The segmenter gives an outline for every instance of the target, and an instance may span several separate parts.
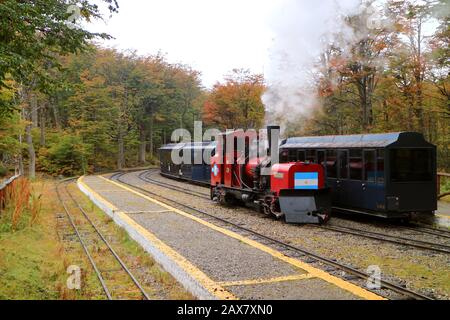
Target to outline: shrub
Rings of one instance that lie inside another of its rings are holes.
[[[61,175],[66,176],[74,176],[84,174],[87,170],[87,160],[89,153],[89,145],[85,144],[80,137],[68,134],[64,134],[57,140],[51,143],[49,147],[41,149],[39,153],[39,166],[41,170],[55,176]]]
[[[8,173],[8,169],[5,167],[1,165],[0,166],[0,178],[5,177]]]

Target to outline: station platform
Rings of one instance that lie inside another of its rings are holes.
[[[284,254],[255,241],[156,200],[141,192],[101,176],[89,176],[78,179],[78,186],[87,196],[119,225],[125,229],[131,237],[144,247],[149,254],[170,273],[189,291],[199,299],[208,299],[231,300],[235,299],[252,300],[264,300],[268,299],[283,300],[383,300],[380,296],[316,268],[300,260],[285,256]]]

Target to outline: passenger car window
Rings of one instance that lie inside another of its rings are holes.
[[[306,159],[305,152],[304,150],[299,150],[297,156],[297,160],[300,162],[305,162]]]
[[[289,162],[289,151],[287,150],[283,150],[281,154],[281,160],[280,158],[281,163],[285,163]]]
[[[292,162],[296,162],[297,160],[297,152],[294,148],[294,150],[289,150],[289,161]]]
[[[316,161],[316,150],[307,150],[306,153],[306,161],[308,161],[312,163],[315,163]]]
[[[325,162],[325,151],[321,150],[323,151],[318,151],[317,154],[318,164],[319,164],[325,167],[326,163]]]
[[[394,182],[417,182],[432,181],[432,153],[431,149],[395,149],[390,151],[391,173],[391,180]]]
[[[347,150],[340,150],[339,153],[339,178],[342,179],[348,179],[348,167],[349,161],[348,156],[349,154]]]
[[[376,182],[376,152],[375,150],[369,151],[365,150],[367,151],[364,151],[364,180],[370,182]]]
[[[326,164],[327,170],[327,176],[330,178],[337,178],[337,151],[333,150],[328,150],[327,153],[327,160]]]
[[[362,150],[351,150],[350,153],[350,165],[349,163],[350,171],[350,179],[355,180],[363,180],[363,159]]]

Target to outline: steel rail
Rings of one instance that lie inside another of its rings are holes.
[[[355,276],[363,280],[367,280],[370,279],[371,275],[328,258],[299,247],[291,245],[279,240],[272,238],[250,229],[244,227],[230,221],[191,207],[179,202],[160,195],[145,189],[124,181],[122,178],[126,173],[122,173],[115,178],[118,182],[150,195],[158,197],[165,200],[164,202],[170,206],[170,202],[175,204],[180,207],[208,217],[254,236],[258,237],[264,240],[293,251],[300,253],[313,259],[318,262],[320,262],[339,269]],[[381,279],[382,288],[387,289],[413,299],[418,300],[433,300],[435,299],[422,294],[402,287],[386,280]]]
[[[415,227],[402,227],[402,228],[413,231],[418,232],[420,232],[436,236],[450,239],[450,232],[442,229],[435,228],[431,228],[419,226]]]
[[[170,189],[175,191],[179,191],[190,195],[205,199],[210,200],[210,197],[205,193],[198,192],[194,191],[189,191],[178,186],[159,181],[156,180],[149,177],[149,176],[151,172],[147,172],[145,171],[139,175],[139,179],[143,180],[144,181],[152,183],[156,185]]]
[[[66,182],[77,179],[75,178],[65,180],[61,181],[56,187],[57,196],[63,207],[70,223],[76,234],[90,263],[94,270],[98,279],[100,282],[104,292],[108,299],[109,300],[113,300],[112,296],[107,286],[103,277],[87,247],[80,233],[78,228],[75,223],[65,203],[62,198],[61,194],[59,190],[60,185]]]
[[[359,229],[347,227],[337,226],[317,226],[319,228],[336,232],[344,233],[362,237],[391,243],[414,247],[416,248],[434,251],[442,253],[450,254],[450,246],[438,243],[424,241],[411,239],[380,233]]]
[[[143,287],[141,285],[117,253],[92,220],[88,215],[86,211],[82,208],[78,201],[76,201],[72,194],[68,190],[66,185],[65,190],[69,195],[72,200],[86,219],[94,229],[99,236],[120,265],[130,278],[142,294],[146,300],[150,300],[150,298]]]

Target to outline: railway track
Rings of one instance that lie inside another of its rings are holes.
[[[418,231],[424,233],[441,237],[445,238],[450,239],[450,231],[439,228],[435,228],[427,227],[420,225],[413,225],[413,227],[402,227],[404,228],[413,231]]]
[[[71,179],[60,182],[56,187],[56,191],[58,198],[64,209],[66,221],[69,226],[75,232],[72,238],[71,233],[67,233],[64,237],[79,242],[102,287],[103,292],[108,300],[125,299],[137,299],[150,300],[150,298],[142,286],[111,245],[105,236],[94,222],[89,215],[70,192],[67,185],[75,179]],[[126,281],[126,285],[116,283],[118,278]],[[134,290],[129,289],[134,288]]]
[[[401,237],[388,234],[359,229],[340,226],[314,226],[316,227],[330,231],[342,233],[390,243],[398,245],[407,246],[419,249],[432,251],[441,253],[450,254],[450,246],[444,244]],[[156,170],[151,171],[145,171],[139,174],[139,179],[171,190],[180,192],[194,196],[206,200],[210,200],[210,196],[205,193],[198,192],[190,190],[171,184],[153,179],[151,176]],[[398,228],[424,233],[443,238],[450,238],[450,235],[443,230],[433,228],[417,227],[405,227],[401,226]]]
[[[179,208],[217,225],[225,227],[232,231],[273,248],[292,258],[301,259],[310,264],[360,286],[365,287],[367,283],[371,278],[371,275],[367,273],[329,258],[265,235],[227,220],[197,209],[193,208],[175,200],[170,199],[164,196],[124,181],[122,178],[125,173],[114,176],[110,178],[143,193],[151,196],[168,205]],[[387,297],[398,299],[429,300],[435,300],[433,298],[408,289],[402,286],[386,280],[381,279],[382,290],[372,290],[378,294]],[[142,177],[142,173],[138,176]]]
[[[343,233],[367,238],[400,245],[408,246],[416,248],[421,249],[443,253],[450,254],[450,246],[438,243],[431,242],[412,239],[375,232],[371,232],[371,231],[353,228],[338,226],[316,226],[319,228],[335,232]]]
[[[208,200],[210,200],[210,198],[209,193],[204,193],[190,190],[186,190],[186,189],[175,185],[162,182],[152,178],[150,175],[154,172],[152,171],[145,171],[140,174],[139,175],[139,179],[156,185],[176,191],[183,192],[184,194],[188,194],[197,197]]]

